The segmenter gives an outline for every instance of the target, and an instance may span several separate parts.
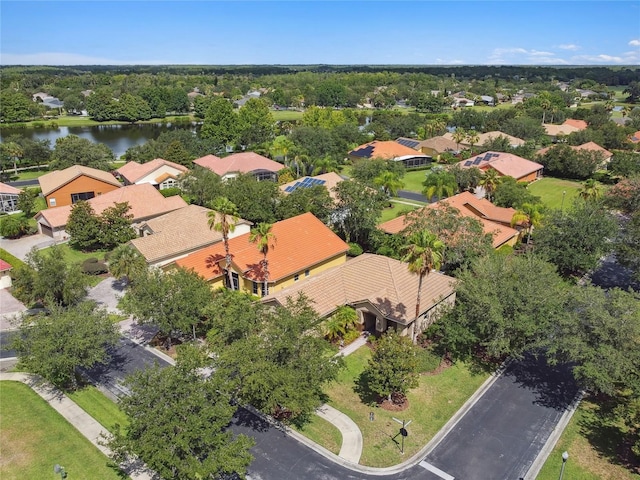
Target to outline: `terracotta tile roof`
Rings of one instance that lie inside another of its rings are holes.
[[[84,175],[104,182],[116,186],[121,187],[120,183],[111,173],[89,167],[77,165],[74,165],[63,170],[54,171],[41,176],[38,179],[43,195],[48,195],[68,183],[80,176]]]
[[[147,221],[139,228],[147,228],[154,232],[150,235],[133,239],[131,243],[145,258],[150,264],[217,243],[222,240],[222,234],[209,228],[208,223],[209,219],[208,215],[212,210],[196,205],[189,205]],[[236,223],[250,225],[248,221],[241,219]]]
[[[1,259],[0,260],[0,272],[3,272],[11,270],[13,267],[7,262]]]
[[[457,143],[451,139],[444,136],[438,136],[422,141],[419,146],[433,149],[439,153],[442,153],[448,151],[458,151],[459,147]]]
[[[294,187],[297,183],[301,183],[310,178],[312,179],[319,180],[325,182],[322,184],[329,192],[331,198],[335,200],[336,195],[334,190],[333,190],[336,185],[345,180],[340,175],[334,172],[327,173],[311,177],[302,177],[298,179],[279,186],[280,189],[283,193],[288,194],[287,188]]]
[[[571,119],[566,119],[563,123],[563,125],[568,125],[576,128],[580,130],[585,130],[588,126],[587,122],[583,120]]]
[[[0,193],[5,194],[20,194],[22,190],[21,190],[10,185],[5,184],[0,182]]]
[[[187,206],[186,202],[179,196],[165,197],[149,183],[126,186],[87,200],[96,214],[102,213],[106,208],[111,207],[116,203],[128,202],[131,208],[129,212],[133,217],[134,222],[157,216]],[[36,220],[43,218],[52,227],[62,227],[67,224],[72,205],[44,209],[35,216]]]
[[[273,172],[277,172],[284,168],[284,165],[267,158],[254,152],[243,152],[230,155],[226,157],[220,158],[213,155],[208,155],[199,159],[194,160],[194,163],[208,169],[221,176],[234,172],[249,173],[260,170],[265,170]]]
[[[287,297],[294,297],[303,292],[311,301],[313,307],[321,317],[330,314],[339,306],[367,302],[377,309],[381,315],[391,320],[406,324],[414,321],[416,300],[419,280],[418,275],[410,273],[406,263],[383,256],[372,254],[363,254],[339,266],[305,279],[287,288],[265,297],[264,302],[277,302],[283,304]],[[421,308],[423,312],[431,308],[441,300],[454,292],[455,279],[438,272],[432,272],[424,278],[421,293]]]
[[[170,178],[176,179],[178,177],[177,176],[171,173],[167,172],[165,172],[158,177],[153,180],[157,183],[155,184],[159,184],[166,180]]]
[[[480,221],[483,227],[483,231],[492,235],[493,248],[497,248],[520,233],[515,229],[509,226],[516,209],[499,207],[494,205],[486,199],[479,199],[469,192],[464,192],[454,196],[444,199],[437,203],[433,203],[422,208],[439,208],[440,205],[446,204],[458,210],[461,215],[472,217]],[[407,225],[406,220],[407,216],[403,215],[391,220],[378,225],[379,229],[390,234],[396,234],[404,230]]]
[[[575,132],[582,130],[572,125],[561,125],[547,124],[543,124],[546,134],[554,137],[560,135],[568,135]]]
[[[129,162],[123,166],[116,170],[116,172],[126,179],[129,183],[133,183],[148,175],[163,166],[169,166],[181,172],[188,172],[187,168],[176,163],[159,158],[154,159],[143,164],[133,161]]]
[[[613,153],[605,149],[594,142],[591,141],[584,144],[577,146],[571,146],[570,148],[577,151],[582,150],[595,151],[602,152],[604,159],[608,159],[612,157]],[[541,149],[536,152],[537,155],[543,155],[549,151],[552,147],[546,147]]]
[[[349,155],[355,157],[371,159],[375,158],[392,159],[409,156],[413,157],[420,156],[424,156],[412,148],[402,145],[395,141],[374,141],[361,145],[348,153]]]
[[[640,131],[636,131],[636,132],[632,134],[629,138],[629,140],[633,143],[639,143],[640,141]]]
[[[482,145],[487,142],[499,137],[503,137],[508,139],[511,146],[518,146],[526,144],[525,140],[507,134],[500,131],[492,131],[490,132],[482,133],[478,135],[478,140],[475,145]],[[443,135],[444,138],[456,143],[453,139],[453,133],[448,132]],[[460,142],[460,145],[470,145],[468,141],[465,139]]]
[[[269,280],[274,282],[292,275],[328,259],[347,251],[350,247],[310,212],[272,224],[272,232],[275,237],[275,242],[268,252],[269,272]],[[235,268],[249,279],[259,281],[263,280],[260,265],[263,258],[256,245],[249,241],[249,233],[230,239],[229,246]],[[205,248],[176,261],[176,265],[189,269],[193,269],[204,278],[210,280],[223,274],[218,263],[224,259],[224,246],[219,243]]]
[[[493,168],[498,171],[501,175],[510,176],[518,180],[532,173],[543,169],[543,165],[523,158],[513,154],[502,152],[486,152],[482,154],[462,161],[457,164],[462,168],[467,168],[476,167],[484,170],[489,167]]]

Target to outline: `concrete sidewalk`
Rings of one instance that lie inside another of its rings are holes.
[[[362,454],[363,442],[362,434],[358,426],[347,415],[328,405],[324,404],[316,410],[316,414],[332,424],[339,429],[342,435],[342,445],[338,456],[357,465]]]
[[[0,381],[15,381],[23,383],[29,386],[50,405],[106,456],[110,457],[111,451],[99,442],[109,437],[110,433],[98,422],[59,390],[52,385],[41,380],[38,376],[20,372],[1,372]],[[133,480],[153,480],[152,472],[145,468],[141,468],[140,463],[134,461],[119,465]]]

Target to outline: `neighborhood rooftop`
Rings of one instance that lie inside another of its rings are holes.
[[[111,173],[89,167],[78,165],[74,165],[63,170],[57,170],[41,176],[38,179],[42,192],[45,196],[54,191],[78,177],[84,175],[104,182],[115,186],[120,187],[120,183]]]

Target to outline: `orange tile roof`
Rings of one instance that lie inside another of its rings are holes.
[[[144,177],[163,166],[169,166],[182,172],[188,172],[187,168],[176,163],[159,158],[157,158],[143,164],[133,161],[131,161],[118,169],[116,171],[130,183],[134,183]]]
[[[83,175],[99,180],[112,185],[120,187],[120,183],[111,173],[89,167],[78,165],[74,165],[63,170],[53,171],[41,176],[38,179],[43,195],[47,196],[73,180]]]
[[[263,302],[285,304],[287,297],[296,298],[299,293],[304,293],[311,301],[311,305],[321,317],[331,314],[339,306],[366,303],[370,304],[386,318],[405,324],[411,323],[414,319],[419,279],[418,275],[410,273],[406,263],[380,255],[370,254],[363,254],[341,265],[300,281],[293,285],[264,298]],[[427,311],[443,299],[454,293],[455,279],[439,272],[433,271],[424,278],[421,290],[421,313]]]
[[[355,157],[373,159],[373,158],[392,159],[408,156],[414,157],[419,156],[426,156],[409,147],[402,145],[395,141],[377,141],[377,140],[359,146],[349,152],[349,155]]]
[[[199,159],[194,160],[194,163],[208,169],[221,176],[234,172],[249,173],[260,170],[265,170],[273,172],[277,172],[284,168],[284,165],[267,158],[254,152],[243,152],[230,155],[226,157],[220,158],[213,155],[208,155]]]
[[[270,247],[267,259],[269,264],[269,280],[274,282],[300,272],[321,262],[348,251],[350,247],[310,212],[272,224],[272,232],[276,238],[274,244]],[[262,281],[261,262],[263,258],[256,245],[249,241],[250,234],[244,234],[229,240],[229,247],[235,268],[242,272],[246,278],[257,281]],[[176,261],[176,265],[189,269],[194,269],[199,275],[208,280],[221,276],[223,272],[218,263],[224,259],[225,254],[224,245],[219,243],[193,253]]]
[[[483,169],[490,167],[495,169],[500,174],[506,176],[510,176],[518,180],[532,173],[543,169],[543,165],[531,161],[510,153],[500,152],[487,152],[457,163],[462,168],[469,168],[473,166]]]
[[[613,156],[613,153],[610,152],[592,141],[583,144],[578,146],[571,146],[570,148],[577,151],[581,150],[598,151],[603,154],[605,159],[607,159]],[[536,152],[537,155],[543,155],[549,151],[552,147],[546,147],[541,149]]]
[[[0,193],[5,194],[14,194],[18,195],[23,191],[10,185],[5,184],[0,182]]]
[[[636,132],[632,134],[629,138],[629,140],[633,143],[639,143],[640,141],[640,131],[636,131]]]
[[[165,197],[151,184],[146,183],[126,186],[87,200],[96,214],[100,214],[107,208],[112,207],[116,203],[128,202],[130,207],[129,213],[133,215],[133,222],[157,216],[187,206],[186,202],[179,196]],[[44,209],[35,216],[36,220],[42,218],[53,228],[62,227],[67,224],[72,205]]]
[[[567,135],[582,130],[572,125],[567,125],[543,124],[546,134],[550,136]]]
[[[587,122],[583,120],[571,119],[566,119],[563,123],[563,125],[569,125],[574,127],[580,130],[585,130],[588,126]]]
[[[493,248],[497,248],[506,242],[519,234],[518,230],[510,227],[510,223],[516,210],[512,208],[499,207],[494,205],[486,199],[479,199],[469,192],[464,192],[454,196],[444,199],[437,203],[433,203],[422,208],[438,208],[442,204],[446,204],[458,210],[462,215],[474,218],[480,221],[483,227],[484,232],[492,235]],[[378,229],[390,234],[396,234],[405,229],[407,216],[403,215],[378,225]]]

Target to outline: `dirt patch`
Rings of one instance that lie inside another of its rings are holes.
[[[166,335],[157,334],[149,341],[150,345],[159,351],[169,356],[174,359],[178,358],[177,357],[177,346],[183,343],[178,339],[173,338],[170,342],[169,339]]]
[[[443,358],[438,367],[435,369],[429,372],[424,372],[420,375],[427,376],[432,376],[440,374],[440,373],[449,368],[453,365],[453,361],[451,359],[447,358]]]
[[[405,410],[409,407],[409,403],[408,399],[405,395],[399,394],[393,394],[391,401],[387,398],[377,400],[378,406],[383,409],[389,411],[401,411]]]

